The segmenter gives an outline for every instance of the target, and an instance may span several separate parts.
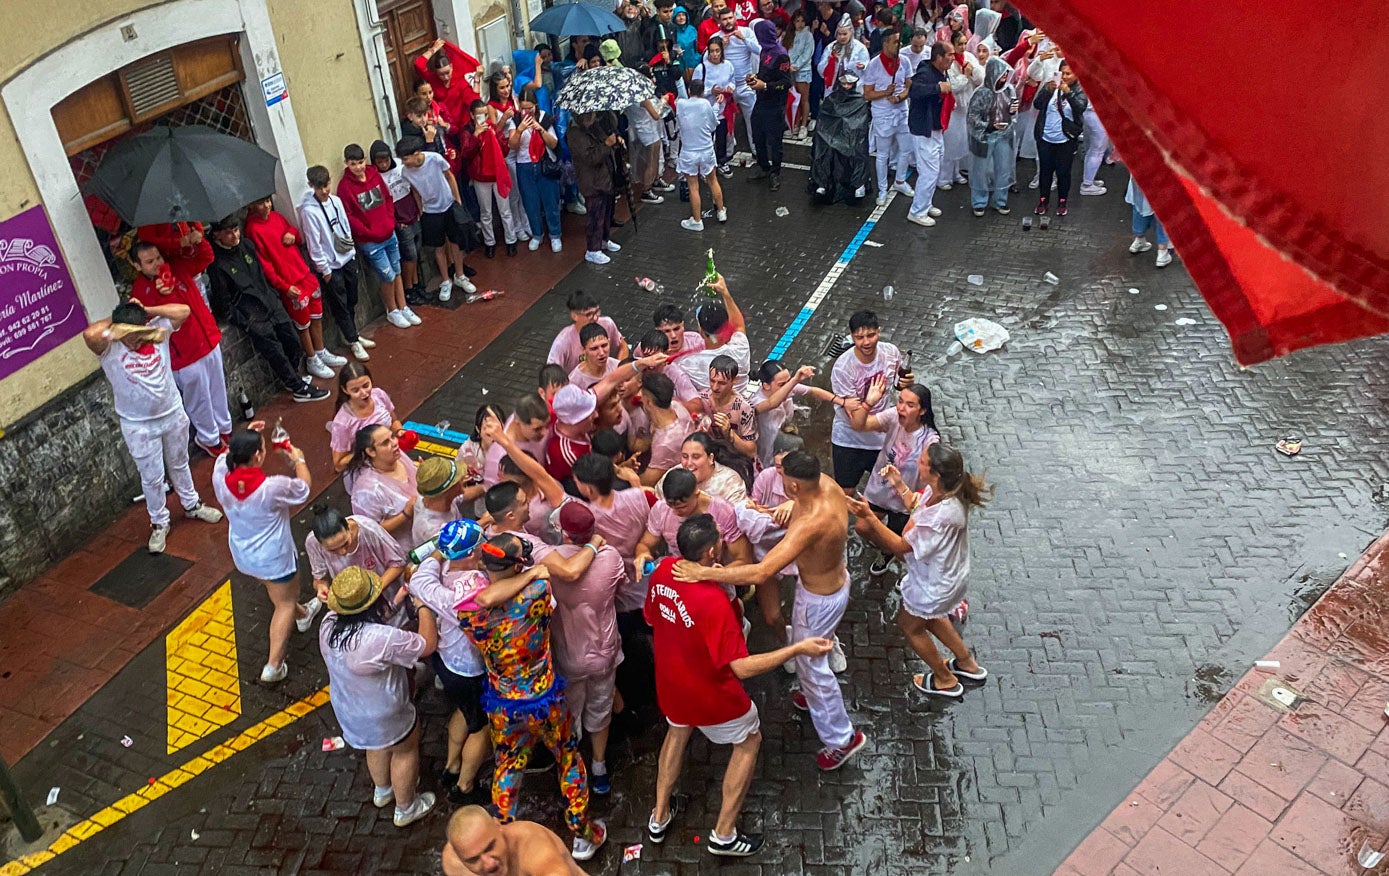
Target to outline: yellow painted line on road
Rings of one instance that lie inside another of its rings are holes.
[[[114,826],[129,815],[276,732],[304,717],[329,702],[329,687],[325,687],[250,727],[207,752],[154,779],[145,787],[121,799],[71,827],[46,848],[0,866],[0,876],[22,876],[84,842],[104,829]]]
[[[242,714],[231,584],[229,579],[166,635],[167,753],[172,754],[226,726]]]
[[[454,459],[458,453],[458,448],[422,439],[416,445],[417,449],[439,456],[449,459]]]

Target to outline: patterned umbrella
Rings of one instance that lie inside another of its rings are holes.
[[[556,106],[576,114],[607,111],[622,111],[633,105],[654,96],[654,87],[652,82],[634,70],[625,67],[605,66],[579,72],[570,78],[559,92],[555,102]]]

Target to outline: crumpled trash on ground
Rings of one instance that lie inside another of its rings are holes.
[[[991,320],[976,317],[957,322],[955,326],[955,334],[962,346],[977,353],[983,353],[998,349],[1006,344],[1010,338],[1009,332],[1001,325]]]
[[[790,213],[789,209],[783,206],[780,206],[775,209],[775,215],[783,218],[789,215]]]
[[[982,275],[972,274],[967,276],[967,281],[970,285],[979,286],[984,286],[984,278]]]

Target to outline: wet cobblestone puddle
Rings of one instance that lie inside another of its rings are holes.
[[[827,775],[814,769],[815,732],[787,698],[794,679],[778,672],[749,683],[764,720],[765,741],[743,826],[769,836],[763,853],[739,864],[715,863],[694,840],[712,826],[725,752],[694,743],[681,788],[690,801],[670,842],[623,866],[621,847],[638,842],[653,793],[658,729],[627,736],[613,749],[614,793],[594,805],[612,828],[611,844],[585,870],[604,874],[804,874],[1048,873],[1127,793],[1385,524],[1387,344],[1380,339],[1306,352],[1244,371],[1234,365],[1225,338],[1179,264],[1158,272],[1148,256],[1130,256],[1122,170],[1114,167],[1108,197],[1080,198],[1065,223],[1023,234],[1015,217],[970,217],[964,190],[937,196],[946,213],[934,230],[907,225],[899,198],[861,248],[789,349],[786,360],[828,368],[823,352],[858,307],[878,309],[889,341],[916,351],[917,372],[933,392],[941,433],[997,486],[996,499],[972,518],[973,574],[965,634],[992,678],[958,704],[928,704],[908,688],[914,662],[893,625],[895,572],[874,582],[853,541],[853,597],[840,632],[850,659],[842,681],[849,713],[872,741],[850,767]],[[408,831],[398,831],[372,807],[362,759],[349,751],[323,753],[318,739],[337,733],[329,710],[323,708],[134,814],[42,869],[53,873],[436,873],[447,805]],[[793,180],[775,197],[737,177],[728,184],[731,221],[697,236],[678,229],[678,203],[645,209],[638,229],[617,232],[624,249],[608,268],[580,267],[411,416],[419,422],[470,422],[476,406],[528,393],[573,288],[588,288],[632,338],[647,328],[655,298],[631,282],[648,275],[673,291],[693,288],[709,246],[748,318],[755,362],[771,348],[859,229],[868,210],[811,209]],[[145,654],[17,767],[26,783],[64,786],[63,803],[84,817],[165,770],[162,656]],[[300,636],[290,659],[296,671],[284,692],[245,683],[239,729],[326,683],[313,641]],[[946,356],[955,322],[971,315],[998,320],[1013,336],[1000,352]],[[265,617],[247,584],[235,583],[243,680],[258,670]],[[443,752],[442,704],[425,693],[424,783],[432,786]],[[552,775],[527,778],[524,815],[560,825]],[[816,410],[801,422],[824,458],[828,411]],[[1280,458],[1272,444],[1290,431],[1305,437],[1301,456]],[[159,743],[126,749],[113,741],[126,734]]]

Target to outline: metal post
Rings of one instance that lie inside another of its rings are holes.
[[[0,758],[0,798],[9,812],[24,841],[30,843],[35,842],[43,835],[43,831],[31,808],[25,800],[10,771],[4,760]]]

